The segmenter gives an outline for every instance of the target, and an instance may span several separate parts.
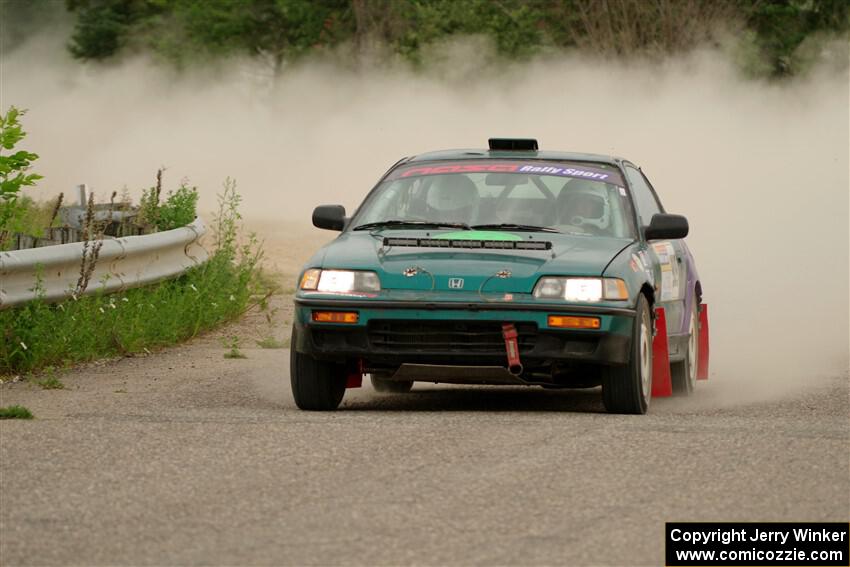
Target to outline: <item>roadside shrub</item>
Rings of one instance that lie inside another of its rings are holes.
[[[176,191],[168,191],[165,200],[161,201],[163,169],[157,171],[156,185],[143,191],[140,201],[139,214],[139,223],[147,226],[155,231],[164,231],[188,225],[197,215],[197,204],[199,196],[196,187],[189,187],[184,180]]]
[[[28,408],[18,405],[14,405],[0,408],[0,419],[32,419],[33,415]]]
[[[57,225],[56,216],[55,212],[57,208],[58,200],[38,202],[27,196],[21,196],[17,199],[16,206],[16,210],[14,214],[14,220],[8,225],[12,232],[18,232],[29,235],[40,237],[44,235],[46,229]]]
[[[253,235],[240,240],[239,199],[234,182],[228,180],[219,201],[219,213],[215,220],[215,248],[207,262],[190,270],[180,277],[147,287],[133,289],[118,293],[87,296],[52,304],[42,300],[36,300],[19,307],[0,311],[0,374],[24,373],[50,366],[59,366],[106,357],[146,352],[182,341],[237,317],[253,306],[263,304],[273,291],[261,283],[259,262],[262,255],[261,248]]]
[[[199,196],[196,187],[188,187],[185,183],[181,183],[180,187],[175,192],[169,191],[165,201],[159,206],[157,227],[159,231],[163,231],[181,227],[190,224],[197,215],[196,208]]]

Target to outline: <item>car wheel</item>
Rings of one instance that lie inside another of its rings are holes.
[[[604,406],[609,413],[642,414],[646,413],[651,398],[652,380],[652,324],[648,299],[641,293],[638,299],[632,333],[632,349],[628,365],[604,367],[603,371],[602,390]]]
[[[696,383],[699,340],[698,306],[695,300],[691,312],[688,334],[687,348],[684,360],[671,364],[671,374],[673,393],[686,396],[692,394],[695,388]]]
[[[295,330],[293,328],[292,347],[290,357],[290,375],[292,392],[297,407],[303,410],[324,411],[333,410],[338,407],[344,395],[346,387],[345,365],[326,361],[318,360],[307,354],[299,353],[295,350],[296,338]]]
[[[385,393],[405,393],[410,391],[413,385],[413,381],[401,381],[389,380],[387,374],[378,374],[372,373],[370,377],[373,388],[378,392]]]

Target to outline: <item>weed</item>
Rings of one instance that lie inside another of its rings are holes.
[[[64,389],[65,387],[64,383],[51,371],[43,379],[38,382],[42,389],[51,390]]]
[[[163,169],[158,169],[155,186],[143,192],[140,202],[139,217],[138,222],[146,226],[152,231],[164,231],[185,226],[192,222],[197,215],[196,209],[199,196],[196,187],[190,187],[184,179],[176,191],[168,191],[165,201],[161,200]]]
[[[0,419],[33,419],[33,414],[25,407],[18,405],[9,406],[0,408]]]
[[[289,340],[280,341],[276,339],[272,336],[269,336],[255,342],[260,348],[267,349],[280,349],[285,348],[289,346]]]
[[[15,214],[15,218],[9,225],[10,229],[12,233],[20,233],[38,237],[43,237],[45,233],[45,229],[53,226],[52,212],[56,207],[56,203],[44,202],[40,203],[35,201],[28,196],[22,196],[17,199],[17,211]]]
[[[155,186],[143,191],[140,201],[138,220],[139,224],[148,226],[151,231],[155,231],[158,223],[159,203],[162,185],[162,177],[163,169],[160,168],[157,172],[156,177],[156,184]]]
[[[96,223],[94,211],[94,193],[89,196],[83,230],[83,248],[80,267],[80,276],[76,288],[73,293],[74,297],[79,297],[84,293],[88,286],[91,277],[97,264],[100,250],[103,246],[103,242],[105,223]],[[114,202],[115,192],[112,193],[112,202]],[[112,208],[110,206],[110,212],[109,216],[111,217]]]
[[[229,359],[245,359],[248,357],[239,350],[239,338],[235,336],[231,336],[228,340],[224,340],[223,342],[226,348],[229,348],[230,350],[224,354],[224,358]]]
[[[64,198],[64,193],[60,192],[53,207],[47,227],[48,228],[53,226],[57,217],[63,202]]]
[[[275,290],[276,293],[281,291],[281,287],[279,281],[282,277],[279,273],[273,273],[264,269],[258,270],[256,280],[258,284],[270,290]]]
[[[173,192],[170,190],[166,199],[159,208],[157,226],[158,230],[163,231],[185,226],[191,223],[196,216],[196,208],[199,196],[196,188],[187,186],[184,181],[177,190]]]

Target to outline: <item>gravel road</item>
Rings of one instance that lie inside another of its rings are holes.
[[[44,391],[30,381],[0,385],[0,405],[22,404],[34,411],[35,421],[0,421],[0,562],[4,565],[88,564],[133,565],[196,564],[663,564],[663,522],[707,520],[846,520],[850,504],[848,377],[836,378],[770,402],[729,404],[735,384],[717,381],[700,384],[696,399],[656,399],[647,417],[604,415],[598,391],[545,391],[541,389],[417,385],[410,394],[381,395],[366,387],[348,392],[340,412],[309,413],[296,410],[288,386],[288,350],[266,350],[242,344],[247,360],[225,360],[220,338],[229,334],[251,335],[243,328],[231,328],[155,355],[84,366],[60,375],[67,389]]]

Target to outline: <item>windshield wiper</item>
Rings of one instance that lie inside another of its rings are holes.
[[[452,228],[466,230],[470,230],[469,225],[465,223],[443,222],[435,221],[413,220],[387,220],[367,223],[354,227],[353,230],[365,230],[374,228],[378,228],[402,226],[410,226],[434,228]]]
[[[549,227],[531,225],[510,223],[498,223],[494,224],[486,224],[474,225],[470,228],[475,229],[506,230],[527,231],[533,231],[555,233],[560,233],[559,230]]]

